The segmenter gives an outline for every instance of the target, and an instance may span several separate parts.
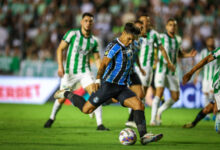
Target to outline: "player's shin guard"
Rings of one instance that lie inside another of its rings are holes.
[[[101,125],[102,123],[102,105],[100,106],[94,111],[96,118],[97,126]]]
[[[71,93],[73,92],[66,91],[64,94],[64,96],[70,100],[73,105],[77,107],[82,111],[82,109],[84,105],[86,102],[84,98],[75,94]]]
[[[207,115],[204,113],[203,112],[203,108],[197,115],[195,119],[192,123],[194,126],[202,119]]]
[[[158,109],[158,117],[161,118],[162,112],[166,110],[172,106],[175,102],[173,99],[168,99],[170,100],[165,101],[163,105]]]
[[[138,131],[141,138],[145,133],[147,133],[146,128],[146,123],[144,111],[140,110],[134,110],[134,120],[137,126]]]
[[[55,120],[56,115],[57,113],[60,109],[62,105],[57,98],[54,103],[50,117],[50,119]]]
[[[154,123],[156,121],[156,117],[159,104],[160,100],[161,99],[157,96],[155,96],[152,103],[151,114],[151,121],[149,122]]]

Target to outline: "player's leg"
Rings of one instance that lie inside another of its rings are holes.
[[[134,119],[135,123],[136,123],[140,138],[141,138],[141,143],[144,145],[150,142],[155,142],[161,139],[163,135],[161,134],[154,135],[152,134],[148,134],[147,132],[146,125],[145,114],[144,112],[145,108],[143,103],[139,99],[131,90],[126,87],[124,87],[116,98],[117,99],[119,100],[122,106],[128,107],[133,109],[134,111]]]
[[[215,110],[216,115],[215,126],[215,128],[217,133],[220,133],[220,91],[219,91],[214,94],[217,106],[217,111],[215,108],[216,112]]]
[[[167,101],[162,104],[158,110],[157,118],[158,122],[161,122],[161,117],[163,112],[169,108],[177,101],[178,101],[180,92],[179,91],[180,86],[179,81],[177,76],[167,75],[167,83],[166,85],[169,89],[171,94],[171,98],[167,100]]]
[[[150,142],[155,142],[159,140],[163,137],[163,134],[159,134],[155,135],[150,133],[147,133],[146,124],[144,109],[144,104],[135,96],[130,98],[125,99],[123,105],[127,107],[132,108],[134,111],[134,119],[137,126],[137,127],[141,141],[142,144],[144,145]]]
[[[192,128],[196,126],[198,122],[202,120],[206,115],[212,113],[214,108],[214,102],[210,102],[208,105],[199,112],[193,122],[189,123],[184,125],[183,128]]]
[[[95,85],[93,81],[94,81],[92,75],[88,73],[87,75],[83,75],[85,76],[81,81],[81,83],[88,93],[90,96],[95,90]],[[102,120],[102,106],[100,105],[93,113],[95,114],[96,118],[97,126],[97,130],[104,130],[108,131],[109,129],[104,126]]]
[[[163,93],[166,81],[166,75],[156,72],[155,77],[155,81],[154,79],[156,89],[155,96],[152,103],[151,114],[151,118],[150,125],[154,126],[159,124],[156,122],[156,118],[158,110],[158,109],[162,95],[163,95]]]
[[[65,98],[60,98],[62,99],[55,99],[55,100],[51,113],[50,117],[44,125],[45,128],[50,128],[54,122],[55,119],[58,112],[61,108],[63,103],[65,102]],[[64,75],[64,76],[61,80],[60,89],[72,90],[69,88],[72,87],[74,83],[75,85],[76,81],[73,76],[68,75]]]
[[[132,72],[130,76],[131,84],[131,86],[129,87],[131,90],[132,91],[135,93],[138,98],[143,99],[144,97],[144,93],[141,83],[141,81],[137,73],[136,72]],[[134,114],[134,110],[133,110],[129,108],[129,113],[130,111],[128,120],[125,124],[125,126],[129,127],[133,127],[136,128],[136,123],[135,125],[133,114]]]
[[[161,122],[161,117],[163,112],[169,108],[177,101],[178,101],[179,97],[179,91],[170,91],[171,95],[171,98],[166,101],[162,104],[158,110],[157,117],[157,121],[160,122]]]

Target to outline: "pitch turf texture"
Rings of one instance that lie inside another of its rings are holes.
[[[152,131],[154,133],[163,133],[164,135],[163,139],[157,143],[153,143],[143,146],[140,143],[139,138],[135,145],[131,146],[124,146],[119,143],[118,138],[119,132],[125,127],[124,124],[128,116],[128,109],[120,106],[105,106],[103,109],[103,123],[112,131],[99,132],[101,131],[96,131],[96,123],[95,119],[90,119],[88,115],[81,114],[78,109],[77,109],[72,106],[63,106],[58,115],[56,121],[50,129],[43,128],[43,125],[48,118],[52,108],[53,103],[48,103],[44,105],[26,105],[4,104],[0,104],[0,150],[9,150],[7,149],[16,150],[54,150],[58,149],[67,150],[103,150],[107,149],[114,150],[133,150],[138,149],[157,150],[161,149],[162,150],[192,150],[196,149],[201,150],[220,150],[220,134],[217,134],[214,130],[214,121],[201,121],[198,126],[192,129],[183,129],[182,125],[187,122],[191,121],[200,109],[171,109],[164,112],[163,119],[163,126],[159,127],[148,127],[148,132]],[[147,124],[149,124],[150,113],[150,109],[146,108],[145,115],[146,113]]]

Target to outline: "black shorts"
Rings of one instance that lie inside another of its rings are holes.
[[[136,72],[132,72],[130,75],[131,86],[134,85],[141,85],[141,81],[139,77]]]
[[[101,87],[94,93],[92,93],[89,99],[89,101],[92,105],[97,107],[109,100],[109,99],[114,98],[118,100],[121,104],[123,106],[125,100],[132,97],[136,96],[136,94],[129,89],[126,85],[120,85],[107,82],[102,82]]]

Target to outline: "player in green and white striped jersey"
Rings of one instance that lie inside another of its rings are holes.
[[[212,84],[212,80],[214,76],[215,70],[217,69],[217,65],[216,61],[218,61],[217,60],[213,61],[208,64],[201,69],[202,73],[202,90],[204,94],[205,102],[205,107],[212,101],[214,100],[214,96]],[[201,59],[200,60],[204,59],[207,56],[214,50],[215,50],[215,41],[213,36],[211,36],[206,39],[206,48],[205,48],[201,51],[200,55],[199,55]],[[201,70],[197,71],[196,76],[194,80],[194,84],[196,82],[200,72],[200,71]],[[210,115],[208,115],[204,118],[207,120],[211,119],[210,118]]]
[[[141,67],[145,70],[146,74],[147,75],[143,75],[138,69],[136,69],[139,76],[141,80],[142,84],[144,88],[144,92],[146,93],[148,88],[151,84],[153,75],[153,67],[155,59],[155,48],[160,50],[161,53],[164,57],[167,62],[168,62],[167,65],[170,69],[174,71],[176,69],[170,60],[170,59],[164,47],[161,42],[158,32],[152,29],[151,20],[151,18],[147,15],[141,15],[139,19],[142,23],[143,21],[144,29],[144,33],[143,33],[141,38],[139,38],[140,46],[139,61],[140,59]],[[153,101],[152,107],[152,111],[151,115],[156,116],[156,106]]]
[[[155,77],[155,81],[156,93],[154,98],[153,103],[155,107],[154,113],[151,117],[151,125],[159,125],[161,120],[160,119],[163,111],[164,111],[173,105],[179,98],[179,81],[175,71],[170,70],[167,66],[167,62],[162,55],[160,51],[158,55],[159,60],[157,64],[156,72]],[[169,19],[167,22],[166,26],[166,30],[167,32],[163,34],[161,34],[161,40],[162,44],[164,47],[170,58],[172,63],[176,66],[177,64],[177,58],[180,57],[184,58],[187,57],[193,57],[196,55],[196,51],[193,50],[189,53],[183,53],[180,49],[180,43],[179,43],[175,34],[177,26],[177,22],[173,19]],[[167,100],[158,110],[158,112],[157,113],[157,109],[165,87],[166,87],[170,90],[171,94],[171,99]],[[156,115],[158,116],[156,121]]]
[[[216,114],[216,123],[215,121],[216,130],[219,134],[220,132],[220,47],[219,47],[213,51],[212,52],[212,53],[208,55],[208,56],[203,59],[191,69],[188,73],[184,75],[183,80],[183,84],[186,84],[190,79],[194,73],[205,65],[209,63],[210,62],[215,61],[213,60],[217,59],[217,68],[214,75],[213,80],[212,87],[213,85],[214,91],[214,95],[217,105],[217,112],[215,112]]]
[[[151,85],[153,73],[153,67],[155,55],[155,47],[157,47],[161,52],[164,57],[168,63],[168,67],[172,70],[174,71],[175,69],[174,65],[171,62],[166,51],[161,43],[160,38],[158,32],[152,29],[151,20],[151,18],[147,15],[141,15],[139,19],[142,23],[143,21],[144,28],[144,32],[142,33],[142,37],[139,38],[140,47],[139,58],[141,65],[141,67],[145,70],[146,74],[146,76],[142,76],[144,75],[139,71],[138,73],[141,79],[142,83],[142,85],[144,86],[144,90],[146,93],[147,88]]]
[[[58,74],[61,78],[61,82],[60,89],[64,89],[68,88],[70,90],[74,90],[77,86],[79,82],[85,90],[90,94],[96,90],[95,81],[90,69],[90,56],[93,55],[96,61],[96,66],[99,67],[101,61],[99,55],[98,47],[98,43],[97,39],[93,36],[91,32],[94,20],[93,14],[87,13],[82,14],[81,27],[82,28],[69,30],[64,36],[57,50],[58,70]],[[62,104],[64,103],[65,99],[57,99],[54,104],[49,120],[45,123],[44,128],[50,128],[55,119],[55,117]],[[109,130],[103,126],[102,121],[102,108],[100,105],[95,111],[96,118],[98,127],[97,130]],[[65,65],[65,69],[63,66],[63,51],[68,48],[67,56]]]

